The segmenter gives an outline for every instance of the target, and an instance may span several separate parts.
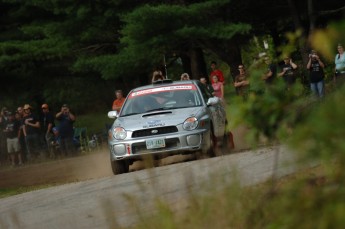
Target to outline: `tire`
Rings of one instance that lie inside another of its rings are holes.
[[[217,155],[216,153],[217,151],[217,139],[214,134],[212,129],[211,127],[210,134],[209,138],[210,144],[207,154],[211,157],[213,157]]]
[[[234,148],[233,136],[231,132],[230,131],[226,133],[225,133],[223,138],[223,142],[222,149],[223,153],[226,154],[230,153]]]
[[[126,173],[130,172],[129,171],[129,163],[125,160],[114,160],[116,161],[111,161],[111,165],[114,176],[115,175]]]

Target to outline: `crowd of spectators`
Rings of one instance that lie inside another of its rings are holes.
[[[77,119],[67,104],[62,104],[60,111],[54,115],[49,109],[48,104],[44,103],[41,107],[40,111],[35,110],[31,105],[27,104],[20,106],[15,110],[11,111],[5,107],[1,108],[0,123],[0,160],[1,164],[10,162],[12,166],[21,165],[39,158],[47,158],[51,157],[73,155],[77,152],[78,144],[75,138],[73,123]]]
[[[33,107],[28,104],[18,107],[15,111],[11,111],[4,107],[1,109],[0,120],[0,162],[8,161],[13,165],[21,165],[25,162],[38,157],[47,157],[52,156],[52,151],[58,149],[58,154],[65,155],[73,155],[76,151],[76,141],[74,138],[74,129],[73,124],[76,118],[66,103],[62,105],[60,111],[53,115],[49,108],[48,104],[43,103],[39,112],[34,112]],[[296,82],[296,69],[300,67],[288,55],[283,59],[283,63],[279,66],[274,63],[270,57],[264,55],[263,60],[267,67],[267,71],[263,74],[262,79],[269,88],[279,76],[282,78],[286,84],[287,92]],[[308,63],[306,68],[309,72],[310,89],[313,95],[322,99],[325,95],[324,80],[325,76],[324,71],[325,65],[316,51],[312,50],[309,55]],[[212,61],[210,65],[211,71],[210,70],[209,80],[205,77],[201,77],[200,80],[213,95],[219,97],[225,104],[224,95],[225,78],[223,73],[218,67],[216,62]],[[250,75],[246,70],[244,64],[238,64],[238,74],[231,84],[235,88],[236,94],[246,99],[250,90]],[[335,57],[334,64],[334,82],[338,85],[342,85],[345,80],[345,58],[343,46],[340,43],[337,47],[338,52]],[[112,110],[119,112],[125,100],[122,90],[115,90],[115,99],[112,105]],[[152,82],[167,79],[160,70],[155,70],[152,75]],[[191,78],[188,73],[183,73],[180,78],[183,80],[190,80]],[[59,125],[54,125],[56,120]]]

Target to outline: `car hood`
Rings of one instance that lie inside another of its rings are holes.
[[[175,126],[184,122],[188,118],[194,116],[198,118],[207,111],[203,107],[194,107],[190,108],[186,108],[167,110],[150,112],[141,114],[122,117],[117,118],[114,124],[117,127],[122,127],[127,130],[133,131],[139,129],[151,128],[163,126]]]

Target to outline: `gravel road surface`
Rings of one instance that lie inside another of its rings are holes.
[[[298,169],[292,153],[284,147],[269,147],[211,158],[167,165],[150,169],[141,170],[115,176],[111,176],[73,183],[30,192],[6,198],[0,199],[0,228],[30,228],[34,229],[43,228],[118,228],[118,226],[128,226],[137,222],[137,208],[146,213],[154,212],[154,201],[158,198],[167,202],[176,210],[185,208],[189,191],[200,192],[204,186],[213,182],[216,178],[224,184],[235,181],[235,175],[243,186],[256,184],[271,179],[273,172],[277,178],[292,173]],[[274,166],[274,162],[278,158],[278,166]],[[279,153],[277,158],[275,153],[278,148]],[[108,163],[103,166],[109,167]]]

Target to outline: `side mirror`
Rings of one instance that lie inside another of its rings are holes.
[[[118,117],[119,113],[116,111],[109,111],[108,113],[108,117],[113,119]]]
[[[219,98],[215,96],[210,98],[209,98],[207,102],[207,105],[214,105],[219,103],[220,102],[220,98]]]

